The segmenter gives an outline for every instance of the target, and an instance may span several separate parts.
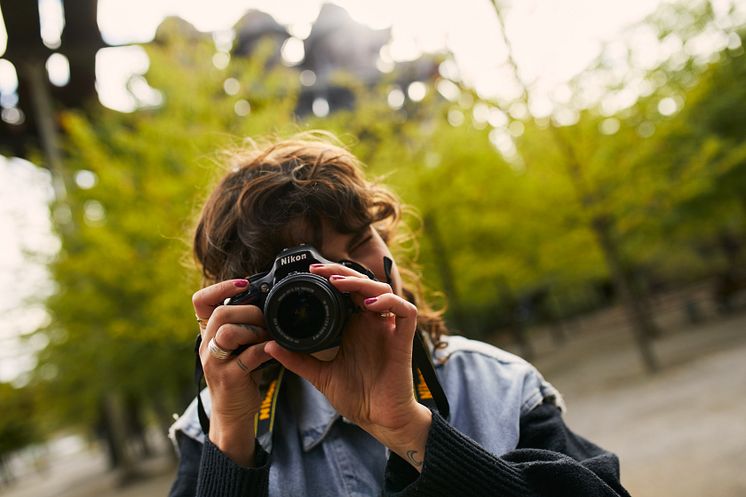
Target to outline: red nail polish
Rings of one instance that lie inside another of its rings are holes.
[[[378,300],[377,297],[371,297],[373,298],[368,298],[364,300],[364,304],[367,305],[369,305],[376,302]]]
[[[324,264],[316,263],[317,264],[312,264],[311,263],[310,268],[314,268],[316,269],[321,268],[325,265]]]
[[[346,278],[345,276],[341,275],[332,275],[330,278],[330,280],[341,280]]]
[[[243,288],[247,286],[248,286],[249,282],[245,279],[241,279],[239,280],[234,281],[234,285],[239,288]]]

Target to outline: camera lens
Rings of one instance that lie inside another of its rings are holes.
[[[284,347],[294,351],[309,352],[321,350],[337,345],[348,316],[350,308],[341,293],[331,286],[325,278],[309,273],[294,273],[279,281],[268,294],[264,309],[267,328],[271,336]]]
[[[303,287],[296,287],[295,291],[288,292],[285,297],[280,302],[277,309],[278,317],[278,322],[282,330],[286,330],[298,339],[308,338],[318,333],[327,318],[325,314],[326,308],[316,294]]]

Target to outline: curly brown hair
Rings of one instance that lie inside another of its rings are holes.
[[[250,142],[249,146],[230,153],[232,166],[209,196],[203,208],[194,234],[193,251],[206,285],[233,278],[245,277],[268,269],[281,249],[301,243],[292,227],[301,221],[320,237],[322,222],[326,221],[337,231],[344,234],[355,233],[366,226],[373,225],[389,245],[402,239],[396,236],[402,214],[402,204],[386,186],[365,179],[360,161],[331,134],[323,132],[307,132],[285,140],[277,140],[264,143]],[[446,331],[441,312],[433,310],[423,298],[423,292],[415,273],[399,266],[404,281],[406,297],[418,305],[418,325],[436,343]],[[313,244],[320,247],[321,239],[314,239]]]

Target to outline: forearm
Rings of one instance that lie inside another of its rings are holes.
[[[398,454],[391,456],[386,471],[385,495],[392,497],[413,497],[417,496],[442,497],[457,495],[479,496],[483,495],[520,496],[530,496],[534,495],[515,470],[507,463],[487,452],[478,445],[455,430],[439,415],[433,414],[432,425],[427,441],[424,461],[421,474],[417,474]]]
[[[383,432],[374,428],[367,430],[393,453],[396,454],[419,472],[422,468],[424,462],[427,440],[432,424],[432,413],[428,408],[418,403],[407,424],[400,429],[393,433],[385,431]]]
[[[255,462],[258,467],[244,467],[237,464],[207,439],[203,449],[199,475],[196,488],[196,497],[264,497],[268,495],[269,465],[267,454],[257,444],[254,453]]]
[[[177,437],[180,455],[180,461],[177,475],[168,497],[263,497],[268,495],[269,464],[267,454],[257,445],[253,450],[256,466],[249,468],[240,466],[224,454],[213,444],[208,440],[203,444],[180,433]]]
[[[433,415],[433,424],[427,442],[424,465],[421,474],[414,473],[400,457],[392,455],[387,467],[386,484],[386,496],[407,497],[424,496],[433,497],[453,495],[488,496],[499,495],[509,497],[568,495],[581,496],[602,496],[615,497],[628,495],[615,476],[616,460],[613,455],[603,451],[590,457],[587,461],[579,461],[565,454],[550,450],[523,448],[498,457],[488,452],[472,440],[457,431],[438,415]],[[549,446],[555,442],[548,441]]]
[[[255,465],[255,434],[253,428],[253,422],[250,420],[244,420],[237,423],[221,423],[218,419],[214,419],[210,426],[209,438],[216,448],[235,463],[240,466],[247,467],[251,467]]]

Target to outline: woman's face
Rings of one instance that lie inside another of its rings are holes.
[[[370,225],[353,234],[343,234],[335,230],[329,222],[322,220],[322,246],[317,247],[325,258],[332,261],[350,260],[361,264],[374,273],[377,280],[386,282],[386,276],[384,268],[384,257],[393,258],[386,244],[378,232]],[[398,295],[402,295],[402,281],[395,262],[391,270],[391,285],[394,292]],[[339,347],[312,353],[313,356],[324,361],[332,361],[337,354]],[[302,234],[295,240],[310,240],[315,239],[307,226],[295,226],[296,234]]]
[[[378,281],[386,281],[386,276],[384,268],[384,257],[394,260],[388,247],[376,229],[370,225],[353,234],[344,234],[337,232],[328,222],[322,221],[322,245],[319,249],[324,257],[333,261],[350,260],[361,264],[373,272]],[[402,287],[401,278],[395,263],[391,271],[391,285],[396,295],[402,295]]]

